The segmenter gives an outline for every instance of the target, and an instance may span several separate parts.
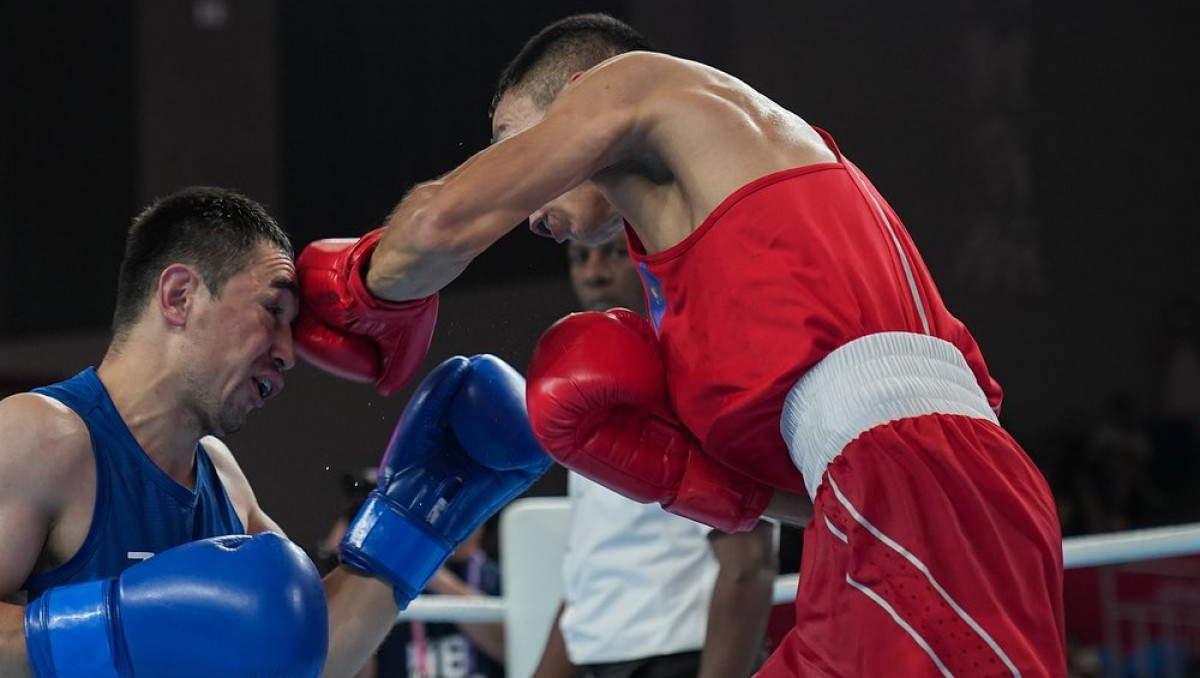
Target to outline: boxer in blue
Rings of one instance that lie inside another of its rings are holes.
[[[48,678],[183,676],[350,676],[369,656],[396,618],[458,542],[536,478],[550,462],[529,431],[521,376],[491,355],[450,359],[427,376],[405,410],[380,464],[379,485],[342,543],[343,565],[320,581],[312,564],[261,508],[223,438],[241,427],[249,413],[279,393],[295,357],[292,328],[300,304],[291,244],[269,215],[250,199],[225,189],[191,188],[159,201],[134,220],[121,270],[112,344],[100,364],[58,384],[0,401],[0,602],[0,675]],[[342,319],[352,316],[358,351],[376,359],[357,363],[383,392],[400,389],[424,358],[436,311],[436,299],[415,312],[369,301],[344,305]],[[345,284],[335,274],[326,287]]]

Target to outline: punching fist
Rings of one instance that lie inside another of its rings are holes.
[[[749,530],[758,522],[773,490],[711,460],[670,410],[667,403],[665,373],[656,335],[646,319],[624,308],[609,311],[570,314],[550,327],[539,340],[532,357],[528,390],[529,413],[535,433],[549,453],[564,466],[636,501],[659,503],[667,510],[728,532]]]
[[[331,239],[316,241],[305,248],[296,263],[301,295],[300,311],[295,324],[297,351],[306,360],[321,369],[346,379],[374,382],[381,395],[391,395],[405,386],[415,373],[426,355],[436,322],[438,303],[437,295],[413,301],[394,302],[377,298],[365,287],[366,268],[383,232],[380,228],[357,239]]]
[[[534,437],[526,414],[524,378],[494,355],[476,355],[469,359],[459,356],[443,362],[424,379],[403,412],[379,466],[378,484],[348,529],[339,549],[342,563],[392,583],[401,610],[416,597],[453,549],[505,504],[529,487],[552,463]]]
[[[279,535],[265,533],[252,537],[242,535],[205,539],[175,547],[131,567],[115,578],[51,588],[25,608],[26,645],[33,675],[37,678],[132,678],[138,676],[200,677],[204,676],[313,678],[322,672],[328,644],[327,613],[323,588],[315,567],[300,548]]]

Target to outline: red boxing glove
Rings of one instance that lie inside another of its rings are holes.
[[[656,335],[646,320],[629,310],[617,309],[606,312],[573,313],[554,324],[541,337],[533,353],[527,385],[527,405],[534,432],[551,456],[568,468],[639,502],[657,501],[669,511],[728,532],[747,531],[757,523],[771,496],[773,489],[712,461],[703,451],[698,440],[683,428],[667,405],[665,373]]]
[[[377,298],[365,286],[365,270],[384,231],[378,229],[358,239],[329,239],[317,241],[307,246],[296,261],[301,297],[300,311],[294,326],[297,350],[300,356],[317,367],[338,376],[355,381],[374,381],[379,394],[387,396],[399,391],[411,380],[427,353],[437,319],[438,297],[436,293],[423,299],[401,302],[394,302]]]

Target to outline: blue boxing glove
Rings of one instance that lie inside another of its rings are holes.
[[[381,462],[377,484],[346,533],[338,549],[343,563],[361,571],[392,583],[397,603],[402,610],[419,594],[453,549],[505,504],[529,487],[553,462],[532,434],[525,405],[525,379],[495,355],[476,355],[469,359],[458,356],[443,362],[424,379],[403,412]]]
[[[128,569],[118,577],[51,588],[25,608],[26,648],[35,678],[121,678],[144,677],[197,678],[280,677],[313,678],[321,673],[328,646],[327,612],[322,584],[313,564],[300,548],[278,535],[267,533],[252,537],[241,535],[206,539],[174,547]]]

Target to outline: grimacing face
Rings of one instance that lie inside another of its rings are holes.
[[[537,235],[552,238],[559,243],[570,240],[599,245],[621,230],[622,218],[592,182],[584,182],[575,188],[542,206],[529,216],[530,229]],[[493,143],[500,142],[531,127],[542,119],[545,112],[539,109],[528,96],[509,92],[500,97],[492,118]]]
[[[283,372],[296,364],[291,324],[298,311],[295,268],[291,258],[274,246],[261,241],[256,247],[245,269],[231,277],[215,297],[206,290],[199,291],[192,325],[186,378],[196,416],[207,434],[225,435],[241,428],[249,412],[262,406],[281,391],[284,385]]]

